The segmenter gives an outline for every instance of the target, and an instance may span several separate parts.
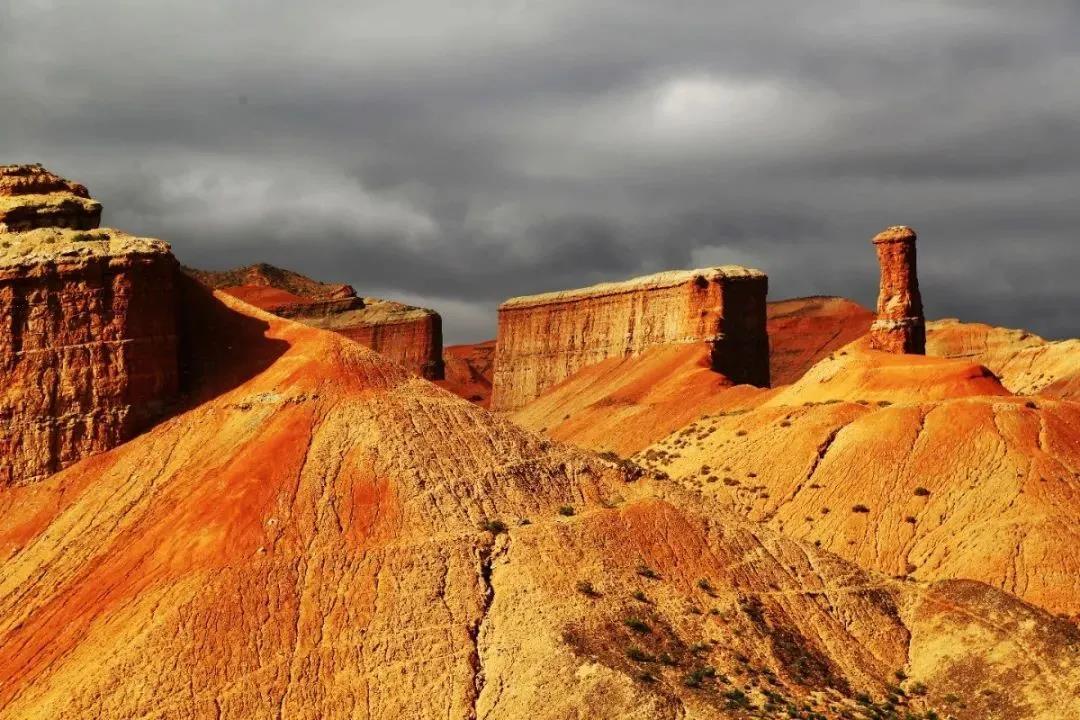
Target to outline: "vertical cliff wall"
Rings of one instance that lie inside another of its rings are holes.
[[[432,310],[372,297],[359,297],[351,286],[320,282],[291,271],[262,263],[227,271],[205,271],[190,269],[185,270],[205,285],[222,290],[264,310],[311,326],[336,332],[372,349],[426,379],[441,380],[444,376],[441,315]]]
[[[159,415],[176,397],[178,375],[174,288],[177,266],[167,244],[160,241],[133,237],[116,231],[48,228],[19,233],[0,233],[0,486],[36,481],[90,454],[109,449],[133,436]]]
[[[618,283],[608,283],[587,288],[511,299],[500,306],[491,407],[495,410],[518,409],[580,369],[611,357],[631,357],[658,345],[701,343],[709,345],[712,368],[735,382],[764,386],[769,384],[769,358],[766,319],[767,276],[761,272],[731,265],[697,270],[667,272]]]

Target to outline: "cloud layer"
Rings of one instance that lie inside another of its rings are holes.
[[[37,161],[84,183],[105,203],[108,224],[168,239],[186,264],[214,268],[267,260],[323,279],[352,283],[365,294],[412,299],[443,311],[449,340],[477,340],[494,335],[494,306],[505,297],[689,265],[734,262],[756,265],[770,273],[772,297],[838,293],[871,304],[877,271],[869,238],[886,224],[909,223],[920,231],[921,277],[928,313],[1028,328],[1051,337],[1080,335],[1080,196],[1080,7],[1072,0],[944,0],[738,3],[607,0],[584,2],[259,1],[144,3],[127,0],[11,0],[0,7],[0,162]]]

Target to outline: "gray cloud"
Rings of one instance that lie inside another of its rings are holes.
[[[929,313],[1024,327],[1051,337],[1078,335],[1080,172],[1080,7],[1072,0],[927,0],[867,2],[680,3],[677,8],[643,0],[448,3],[237,0],[226,3],[132,3],[115,0],[11,0],[0,7],[0,159],[39,162],[86,183],[105,204],[108,224],[168,239],[184,263],[212,268],[264,260],[325,279],[350,282],[363,292],[429,304],[444,312],[449,340],[483,339],[494,333],[494,306],[505,297],[698,263],[744,262],[769,271],[773,297],[832,292],[872,304],[877,273],[869,239],[880,227],[903,221],[920,230],[921,275]]]

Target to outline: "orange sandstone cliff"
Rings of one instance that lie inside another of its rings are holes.
[[[880,266],[880,286],[877,309],[877,316],[870,330],[870,344],[873,349],[893,353],[924,354],[926,341],[925,321],[917,276],[916,243],[916,234],[911,228],[904,226],[891,226],[873,238]]]
[[[42,227],[24,232],[0,232],[0,486],[36,481],[90,454],[105,450],[127,440],[161,414],[176,398],[178,383],[178,357],[174,279],[178,267],[166,242],[135,237],[113,230],[75,230],[97,224],[96,215],[69,216],[39,212],[44,205],[37,199],[52,193],[84,199],[86,190],[33,165],[0,168],[0,201],[32,198],[31,215],[16,213],[6,216],[24,218],[19,224],[61,223],[65,228]]]
[[[334,331],[378,352],[426,379],[441,380],[444,376],[442,353],[442,320],[436,311],[377,298],[358,296],[353,288],[347,285],[324,283],[264,263],[234,270],[218,272],[185,269],[208,287],[219,289],[278,316],[290,318],[311,326]]]
[[[102,206],[91,198],[85,186],[64,179],[46,170],[39,165],[0,165],[0,231],[16,232],[46,227],[69,228],[83,230],[94,229],[99,226]]]
[[[583,368],[610,358],[633,357],[655,346],[699,344],[708,350],[710,367],[732,382],[765,386],[769,383],[768,337],[766,331],[767,275],[736,265],[695,270],[666,272],[627,281],[602,284],[586,288],[511,299],[500,306],[491,409],[504,411],[518,409]]]

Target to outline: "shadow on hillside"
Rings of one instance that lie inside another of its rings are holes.
[[[179,304],[178,320],[181,404],[181,410],[209,400],[242,384],[272,365],[289,347],[289,342],[265,336],[270,326],[266,321],[235,311],[214,297],[213,292],[196,280],[180,271],[177,285]]]

